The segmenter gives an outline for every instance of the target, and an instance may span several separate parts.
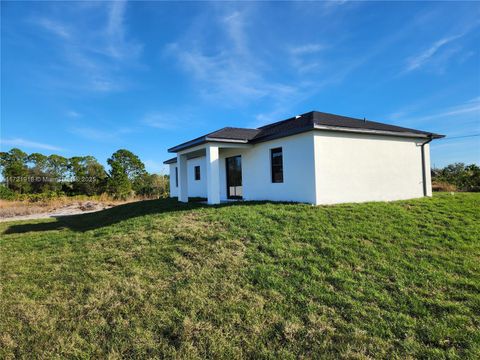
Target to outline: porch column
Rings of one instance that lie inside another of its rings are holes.
[[[430,144],[425,144],[423,148],[424,164],[424,179],[425,183],[424,188],[424,196],[431,197],[432,197],[432,191],[431,172],[430,151]]]
[[[178,177],[178,200],[182,202],[188,202],[188,188],[187,167],[187,159],[186,155],[183,155],[177,154]]]
[[[206,154],[207,190],[208,204],[220,204],[220,182],[219,159],[219,150],[218,146],[207,145],[206,150]]]

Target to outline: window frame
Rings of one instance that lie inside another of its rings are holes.
[[[271,182],[274,183],[284,183],[284,179],[283,160],[283,148],[281,147],[278,147],[270,149],[270,162],[271,178]],[[281,163],[279,164],[274,164],[274,156],[278,154],[279,153],[280,153]],[[276,179],[276,175],[279,171],[281,175],[281,179]]]
[[[178,189],[178,166],[175,166],[175,185]]]
[[[200,165],[196,165],[198,166],[194,166],[194,180],[196,181],[200,181],[201,179],[201,169]]]

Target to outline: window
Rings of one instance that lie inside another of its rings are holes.
[[[195,174],[195,180],[200,180],[200,166],[195,166],[194,170]]]
[[[178,186],[178,167],[175,167],[175,182],[177,188]]]
[[[282,148],[274,148],[276,149],[271,149],[271,169],[272,183],[283,183],[283,159]]]

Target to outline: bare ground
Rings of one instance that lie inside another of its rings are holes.
[[[94,212],[110,208],[120,204],[121,203],[93,201],[78,201],[60,204],[50,204],[52,203],[42,204],[20,203],[21,202],[14,203],[2,201],[0,205],[0,222],[1,222],[36,219],[65,216]]]

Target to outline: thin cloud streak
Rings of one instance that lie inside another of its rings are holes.
[[[40,19],[35,19],[34,18],[33,23],[54,34],[65,39],[69,39],[71,36],[70,32],[65,25],[47,18],[42,18]]]
[[[409,72],[417,69],[423,66],[436,54],[437,54],[440,49],[441,48],[455,40],[463,36],[464,35],[457,35],[443,38],[435,42],[427,49],[418,55],[409,59],[408,64],[404,72]]]
[[[82,116],[83,115],[73,110],[70,110],[66,112],[66,116],[70,117],[71,118],[78,118]]]
[[[433,61],[433,59],[440,56],[444,63],[460,51],[460,47],[455,48],[441,52],[443,49],[463,38],[478,26],[480,22],[478,21],[468,25],[455,34],[444,37],[432,43],[427,49],[416,55],[411,57],[407,60],[407,64],[403,72],[404,74],[418,69]]]
[[[63,149],[59,147],[48,144],[32,141],[21,138],[14,138],[10,139],[2,139],[1,142],[2,145],[8,145],[12,146],[29,148],[56,151],[62,151]]]
[[[297,46],[290,48],[290,52],[295,55],[299,55],[310,54],[318,52],[326,48],[323,44],[304,44],[306,45]]]
[[[440,112],[426,116],[411,118],[409,122],[419,123],[426,122],[433,120],[444,119],[442,118],[469,114],[473,114],[478,120],[480,123],[480,98],[475,98],[468,101],[463,104],[447,108]]]
[[[318,43],[310,43],[298,46],[294,46],[288,49],[289,55],[291,59],[292,67],[300,74],[313,71],[317,69],[322,63],[318,60],[319,53],[327,48],[325,45]]]

